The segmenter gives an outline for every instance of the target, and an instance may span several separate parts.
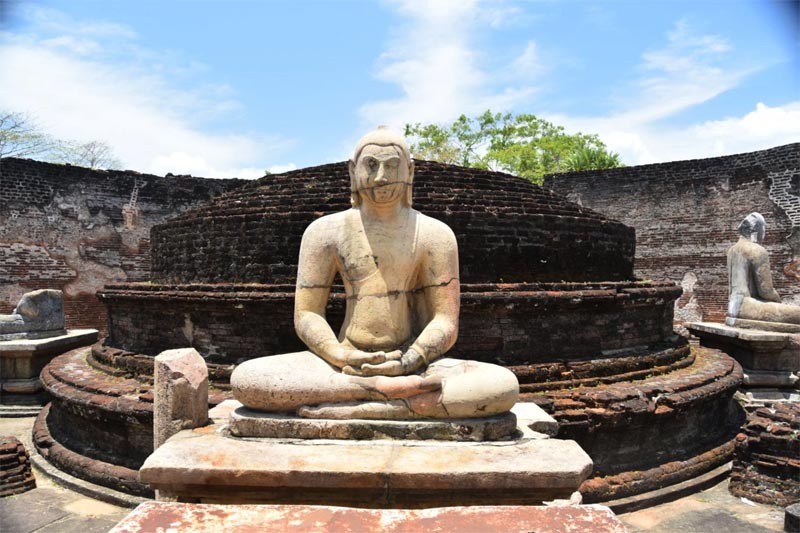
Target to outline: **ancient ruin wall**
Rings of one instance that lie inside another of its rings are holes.
[[[579,203],[636,228],[635,272],[638,278],[676,281],[684,287],[684,294],[676,304],[676,320],[724,320],[727,296],[726,250],[738,239],[737,226],[749,212],[758,211],[766,217],[767,233],[764,245],[770,253],[773,280],[784,301],[800,305],[800,142],[766,150],[729,156],[604,170],[550,175],[545,178],[545,186]]]
[[[221,193],[242,185],[243,180],[216,180],[187,177],[160,177],[129,171],[101,171],[66,165],[58,165],[23,159],[7,158],[0,161],[0,313],[10,313],[26,291],[43,288],[64,290],[67,328],[90,327],[105,329],[106,322],[105,307],[95,298],[95,292],[106,284],[125,281],[146,281],[149,276],[150,228]]]

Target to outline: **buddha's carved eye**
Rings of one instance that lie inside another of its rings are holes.
[[[367,160],[367,164],[370,170],[374,171],[377,170],[378,166],[378,162],[374,158],[370,158]]]

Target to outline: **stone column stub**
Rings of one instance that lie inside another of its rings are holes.
[[[154,449],[158,449],[171,436],[184,429],[191,429],[205,425],[208,420],[208,370],[204,359],[193,347],[162,351],[155,359],[154,372]]]

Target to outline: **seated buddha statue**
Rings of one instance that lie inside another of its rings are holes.
[[[765,234],[765,220],[761,214],[755,212],[748,215],[741,223],[738,228],[740,236],[737,243],[727,251],[727,265],[729,277],[729,302],[727,316],[733,319],[740,319],[791,324],[800,324],[800,306],[784,304],[773,286],[768,253],[762,244]]]
[[[237,366],[230,379],[235,398],[250,409],[316,418],[360,419],[477,418],[508,412],[517,400],[520,385],[509,369],[486,363],[445,358],[457,339],[460,297],[458,253],[455,235],[447,225],[412,209],[413,164],[405,139],[382,126],[359,140],[349,165],[352,209],[316,219],[303,233],[299,255],[294,318],[296,333],[309,350],[252,359]],[[340,275],[346,294],[346,315],[338,337],[326,320],[325,309],[336,274]]]

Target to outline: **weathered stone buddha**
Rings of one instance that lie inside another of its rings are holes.
[[[24,338],[33,339],[52,337],[66,334],[65,327],[62,291],[47,289],[41,289],[24,294],[12,314],[0,315],[0,341]]]
[[[765,233],[765,220],[761,214],[753,212],[742,221],[738,228],[740,236],[738,242],[727,251],[727,263],[729,278],[729,287],[728,322],[738,319],[791,324],[800,324],[800,306],[784,304],[773,286],[768,253],[762,245]]]
[[[351,419],[480,418],[507,412],[517,400],[519,384],[510,370],[492,364],[443,358],[457,339],[460,294],[457,239],[447,225],[411,209],[414,165],[404,138],[382,127],[362,137],[349,164],[352,209],[319,218],[306,229],[301,242],[295,301],[295,330],[310,350],[249,360],[237,367],[230,378],[235,397],[245,406],[259,411],[295,413],[303,417]],[[338,338],[326,320],[325,309],[336,274],[340,274],[346,293],[346,315]]]

